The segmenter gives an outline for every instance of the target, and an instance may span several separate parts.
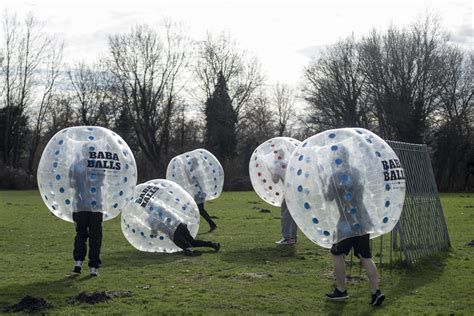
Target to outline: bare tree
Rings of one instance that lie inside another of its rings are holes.
[[[288,85],[283,83],[276,83],[273,88],[273,100],[272,100],[276,107],[276,113],[278,124],[278,136],[283,136],[287,130],[288,125],[291,119],[295,117],[295,93],[293,89]]]
[[[108,126],[112,115],[112,107],[113,103],[112,92],[109,85],[108,73],[99,62],[91,66],[82,61],[75,64],[74,68],[68,71],[69,80],[74,91],[74,99],[76,104],[76,108],[78,120],[81,125],[97,125]]]
[[[197,61],[194,66],[194,72],[198,86],[201,92],[200,100],[202,104],[212,96],[220,74],[223,75],[228,87],[231,100],[239,120],[245,107],[263,81],[260,64],[255,57],[248,57],[246,52],[240,49],[235,40],[232,39],[229,34],[221,33],[216,36],[208,32],[206,40],[198,43],[198,54]]]
[[[167,155],[170,132],[170,123],[174,110],[177,93],[182,89],[179,79],[188,63],[187,52],[189,45],[189,40],[185,33],[170,23],[165,23],[163,36],[157,31],[145,25],[135,27],[127,34],[109,36],[110,56],[107,61],[108,70],[112,73],[118,83],[117,95],[120,102],[127,110],[136,135],[137,143],[147,158],[155,167],[155,171],[160,171],[162,155]]]
[[[305,84],[303,90],[304,99],[309,103],[309,117],[306,121],[321,128],[351,127],[355,126],[368,127],[370,121],[369,110],[366,102],[364,98],[364,86],[366,82],[366,77],[363,72],[361,58],[358,44],[353,36],[343,40],[328,48],[318,60],[314,60],[306,67],[304,72]]]
[[[28,154],[28,170],[32,171],[34,158],[43,127],[44,117],[58,76],[62,52],[62,44],[52,37],[45,34],[42,30],[42,24],[32,14],[28,14],[23,22],[19,22],[15,15],[10,15],[5,11],[3,18],[3,25],[4,41],[2,55],[3,59],[0,91],[2,91],[1,100],[4,106],[5,115],[2,142],[3,159],[6,165],[19,165],[21,150],[21,145],[26,143],[24,139],[26,126],[19,123],[29,114],[33,137],[29,143]]]
[[[447,80],[440,96],[440,107],[435,115],[439,121],[440,126],[435,133],[434,145],[435,171],[440,188],[444,190],[468,190],[468,185],[470,174],[469,168],[474,166],[474,137],[473,132],[474,126],[473,122],[474,114],[473,98],[474,94],[472,77],[473,69],[473,56],[471,51],[470,56],[458,48],[450,47],[447,52],[447,61],[446,74]]]
[[[425,18],[408,28],[400,29],[391,26],[384,35],[373,31],[371,35],[364,39],[362,44],[363,50],[364,70],[368,80],[368,89],[379,126],[379,132],[383,137],[417,143],[422,142],[430,117],[434,112],[438,103],[438,97],[443,86],[446,82],[445,75],[445,41],[442,34],[440,25],[436,17],[426,16]]]
[[[45,53],[43,66],[45,67],[42,72],[42,80],[43,84],[40,91],[38,91],[37,98],[33,108],[31,110],[30,118],[34,120],[32,130],[32,135],[29,145],[28,172],[33,173],[34,171],[34,164],[38,147],[45,128],[47,114],[51,109],[51,105],[53,101],[53,94],[55,90],[57,81],[60,75],[63,49],[63,44],[53,39],[50,39],[48,44],[49,48]]]

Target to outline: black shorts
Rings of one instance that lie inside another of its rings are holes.
[[[370,258],[372,257],[369,243],[371,235],[367,234],[362,236],[357,236],[345,239],[333,245],[331,249],[331,254],[336,255],[340,255],[344,254],[347,256],[352,248],[354,248],[354,252],[355,256],[365,258]]]

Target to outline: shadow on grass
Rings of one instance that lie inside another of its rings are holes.
[[[298,255],[295,246],[276,246],[274,247],[258,248],[244,249],[226,252],[222,252],[222,259],[227,262],[235,263],[256,264],[264,264],[270,262],[280,262],[284,261],[293,260],[298,257]]]
[[[136,267],[141,267],[150,265],[154,265],[165,264],[173,262],[180,260],[185,259],[185,257],[182,252],[170,253],[155,253],[135,251],[127,251],[115,252],[104,254],[102,260],[105,266],[110,267],[123,268],[127,268],[131,266]]]
[[[450,254],[446,252],[427,258],[413,266],[405,266],[403,268],[391,271],[388,269],[382,272],[385,283],[392,283],[390,279],[391,275],[399,274],[398,282],[382,290],[386,294],[386,299],[381,307],[375,307],[368,304],[362,310],[361,314],[371,314],[379,310],[383,311],[383,307],[388,304],[393,305],[399,304],[403,297],[410,296],[416,296],[418,291],[417,289],[431,283],[437,283],[446,266],[446,261],[449,255]],[[369,293],[367,293],[367,302],[369,299]]]

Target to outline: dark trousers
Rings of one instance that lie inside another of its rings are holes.
[[[84,261],[87,251],[87,239],[89,239],[89,267],[93,267],[97,268],[101,265],[100,254],[102,239],[102,228],[103,214],[100,212],[93,212],[86,211],[82,212],[76,212],[72,214],[76,229],[76,234],[74,242],[73,258],[77,261]]]
[[[184,249],[188,248],[197,247],[212,247],[213,243],[209,241],[195,240],[191,235],[188,228],[187,229],[187,225],[180,223],[182,224],[179,224],[174,234],[173,238],[173,242],[179,247],[184,250]]]
[[[204,207],[204,203],[201,203],[197,204],[199,211],[200,215],[207,221],[211,228],[217,226],[205,209]]]

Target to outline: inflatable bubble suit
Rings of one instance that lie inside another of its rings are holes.
[[[193,238],[198,234],[200,216],[197,206],[194,200],[184,189],[174,182],[161,179],[149,181],[143,184],[139,184],[134,191],[134,201],[128,209],[123,210],[121,223],[122,231],[128,241],[136,248],[141,251],[152,252],[176,252],[181,250],[172,240],[174,232],[180,223],[186,224]]]
[[[285,184],[285,198],[292,216],[299,227],[308,238],[323,247],[330,248],[333,244],[349,237],[370,233],[371,239],[391,231],[399,219],[405,196],[405,180],[404,171],[397,156],[387,143],[370,131],[360,128],[345,128],[325,131],[307,139],[297,147],[289,161]]]
[[[44,149],[39,163],[37,175],[39,190],[46,205],[53,214],[66,221],[73,222],[72,217],[73,212],[87,211],[98,212],[103,211],[103,220],[109,220],[115,217],[128,205],[131,200],[137,177],[137,170],[133,155],[129,147],[119,135],[105,128],[92,126],[78,126],[64,129],[55,134]]]
[[[196,149],[196,150],[184,153],[173,158],[168,165],[166,176],[167,179],[177,183],[185,189],[195,200],[198,204],[208,200],[212,200],[218,198],[222,192],[224,181],[224,172],[222,166],[215,156],[205,149]]]
[[[250,158],[249,167],[249,173],[252,185],[255,191],[263,200],[272,205],[277,206],[281,206],[284,198],[284,181],[288,163],[290,156],[294,150],[300,143],[298,140],[287,137],[275,137],[259,145]]]

